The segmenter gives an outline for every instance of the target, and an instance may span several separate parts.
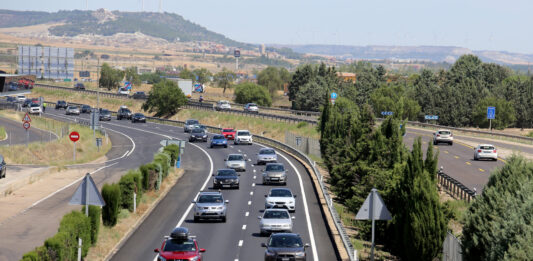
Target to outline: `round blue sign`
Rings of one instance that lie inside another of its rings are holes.
[[[331,94],[331,99],[336,99],[337,97],[337,93],[333,92]]]

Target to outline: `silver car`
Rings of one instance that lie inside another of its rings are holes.
[[[439,130],[434,133],[433,134],[433,143],[434,145],[438,145],[438,143],[448,143],[449,145],[453,145],[453,135],[451,131],[449,130]]]
[[[260,227],[260,234],[263,235],[274,232],[292,232],[293,224],[292,220],[295,218],[293,215],[292,219],[288,211],[284,209],[267,209],[263,211],[263,216],[257,216],[260,220],[259,229]]]
[[[80,111],[79,107],[75,106],[68,106],[66,110],[66,115],[80,115]]]
[[[215,106],[215,110],[219,111],[224,110],[230,110],[231,108],[231,106],[229,102],[225,100],[220,100],[222,101],[218,101]]]
[[[277,162],[277,155],[275,150],[271,148],[262,148],[257,155],[257,165],[259,165],[273,162]]]
[[[252,145],[253,141],[253,138],[251,133],[247,130],[237,130],[236,133],[234,140],[234,145],[238,145],[245,144]]]
[[[498,154],[496,149],[493,145],[489,144],[481,144],[475,147],[474,150],[474,160],[486,159],[490,159],[496,161],[497,161],[498,157]]]
[[[200,192],[200,193],[196,201],[193,201],[194,205],[194,221],[197,222],[203,219],[219,219],[223,222],[226,222],[226,215],[228,200],[225,201],[221,192]]]
[[[184,128],[184,132],[189,132],[196,127],[193,126],[199,124],[199,121],[195,119],[188,119],[185,123]]]
[[[246,162],[244,157],[243,154],[229,154],[226,159],[224,159],[226,162],[226,167],[229,169],[234,169],[237,171],[245,171],[246,169]]]
[[[243,109],[246,112],[254,113],[258,113],[259,111],[257,104],[253,103],[249,103],[245,105]]]
[[[265,195],[265,209],[274,208],[285,208],[289,210],[289,212],[295,212],[295,204],[297,195],[293,194],[291,190],[287,188],[275,188],[271,189],[268,195]]]
[[[267,163],[263,173],[262,175],[263,177],[263,184],[271,184],[273,183],[286,185],[287,181],[287,172],[283,164],[281,163]]]

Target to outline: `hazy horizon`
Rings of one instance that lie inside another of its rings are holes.
[[[199,0],[192,2],[167,1],[162,1],[162,11],[179,14],[186,19],[237,41],[256,44],[305,45],[317,44],[330,45],[363,46],[429,46],[462,47],[478,51],[499,51],[533,54],[533,36],[520,29],[533,22],[533,16],[529,16],[529,10],[533,10],[533,2],[515,1],[504,2],[492,0],[472,0],[468,2],[457,0],[450,0],[445,3],[435,0],[409,0],[401,2],[383,0],[356,2],[348,0],[310,1],[297,0],[289,1],[274,0],[267,3],[238,0],[223,2],[212,0]],[[52,2],[37,0],[6,1],[1,9],[29,11],[85,10],[86,1],[56,0]],[[117,0],[113,1],[91,0],[88,6],[90,11],[101,8],[123,11],[141,11],[143,0]],[[159,0],[144,0],[144,11],[158,12]]]

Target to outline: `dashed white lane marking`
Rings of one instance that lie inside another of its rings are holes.
[[[249,162],[251,162],[251,159],[248,159]]]
[[[254,168],[253,170],[254,174],[256,171]]]
[[[252,187],[255,187],[255,183],[252,183]]]
[[[253,191],[252,192],[251,190],[250,195],[253,195]]]
[[[248,205],[251,205],[252,202],[250,201],[248,201]]]
[[[241,151],[239,148],[238,150],[239,154]]]
[[[230,148],[234,148],[235,147],[230,145]]]
[[[247,226],[248,225],[243,225],[242,228],[242,230],[245,230]]]
[[[242,247],[243,243],[243,240],[239,240],[238,246],[241,247]]]
[[[253,179],[256,179],[256,176],[254,174]]]
[[[246,212],[245,215],[247,218],[249,216],[249,212]]]
[[[244,154],[244,157],[247,157],[247,154]]]

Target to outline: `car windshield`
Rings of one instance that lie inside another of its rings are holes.
[[[263,218],[268,219],[286,219],[290,218],[288,214],[289,213],[285,211],[281,211],[275,210],[277,211],[272,211],[266,210],[264,214]]]
[[[290,190],[284,189],[273,189],[270,194],[271,197],[292,197],[292,194]]]
[[[222,203],[223,201],[223,199],[221,195],[201,195],[198,200],[198,203]]]
[[[217,176],[236,176],[236,174],[235,170],[231,170],[227,169],[229,170],[219,170],[217,174]]]
[[[223,132],[232,132],[235,130],[233,129],[223,129]]]
[[[479,148],[482,150],[494,150],[494,147],[492,146],[480,146]]]
[[[250,136],[250,133],[247,131],[241,131],[237,133],[237,135],[242,136]]]
[[[228,105],[230,103],[227,101],[221,101],[220,103],[224,105]]]
[[[25,98],[25,96],[17,96],[17,98]]]
[[[141,95],[145,93],[143,92],[137,92],[136,94],[137,94]]]
[[[90,106],[86,105],[82,105],[82,108],[89,109],[87,108],[92,108]]]
[[[259,154],[264,155],[271,155],[275,154],[275,151],[272,149],[262,149],[259,153]]]
[[[111,113],[107,110],[103,110],[99,113],[102,114],[109,114]]]
[[[68,109],[71,110],[78,109],[76,106],[69,106]]]
[[[302,244],[301,238],[293,235],[277,235],[271,237],[269,243],[269,247],[275,247],[279,248],[284,247],[290,248],[303,247],[303,242]]]
[[[256,107],[258,106],[254,103],[250,103],[249,106],[250,107]]]
[[[32,106],[30,107],[38,107],[41,105],[34,103],[30,105]]]
[[[203,129],[199,128],[195,128],[197,129],[193,129],[192,132],[193,133],[203,133]]]
[[[266,166],[266,171],[284,171],[284,166],[279,164],[270,164]]]
[[[216,135],[212,138],[215,139],[225,139],[223,135]]]
[[[198,120],[187,120],[186,123],[186,125],[192,125],[200,123],[198,121]]]
[[[126,113],[130,113],[132,112],[128,109],[122,109],[122,112]]]
[[[452,133],[449,131],[440,131],[437,133],[444,135],[448,135]]]
[[[189,239],[190,240],[172,239],[168,239],[165,244],[163,251],[165,252],[186,251],[196,251],[195,244],[193,240]]]
[[[229,155],[228,160],[229,161],[240,161],[244,160],[243,156],[241,155]]]

